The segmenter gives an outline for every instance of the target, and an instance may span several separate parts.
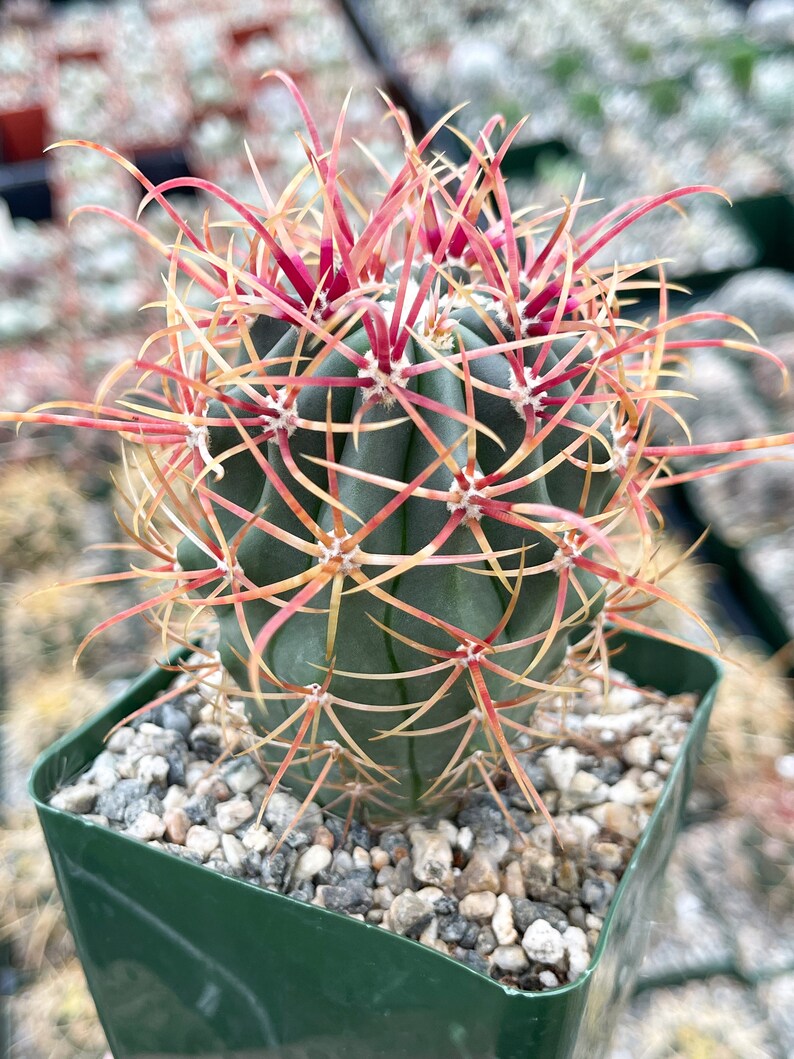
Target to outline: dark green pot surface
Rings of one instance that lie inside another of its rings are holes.
[[[56,743],[35,764],[31,785],[78,951],[115,1059],[191,1056],[258,1059],[597,1059],[607,1047],[622,1004],[634,986],[655,906],[656,892],[672,848],[702,744],[719,675],[715,663],[690,651],[630,635],[617,664],[637,682],[671,693],[695,692],[703,696],[685,743],[617,891],[588,971],[573,984],[540,993],[522,993],[504,986],[419,943],[221,875],[47,805],[48,796],[95,758],[110,727],[166,686],[172,675],[156,668],[142,677],[126,694],[77,731]]]

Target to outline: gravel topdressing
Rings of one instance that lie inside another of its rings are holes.
[[[549,823],[529,805],[511,777],[496,784],[502,807],[486,788],[469,791],[450,815],[377,828],[331,815],[312,802],[295,823],[301,802],[285,790],[276,790],[256,824],[269,783],[250,745],[240,702],[231,702],[222,714],[208,699],[213,687],[193,688],[114,731],[88,770],[52,796],[50,804],[215,871],[366,922],[416,940],[510,986],[526,990],[544,990],[575,980],[588,966],[615,891],[684,740],[696,703],[690,694],[669,698],[633,687],[623,675],[613,672],[606,700],[601,679],[588,679],[579,694],[562,708],[543,710],[544,729],[562,734],[544,748],[520,751],[519,759],[554,820],[562,849]]]

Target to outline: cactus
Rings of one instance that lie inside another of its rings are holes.
[[[17,419],[117,431],[134,447],[127,460],[128,533],[150,558],[151,598],[96,628],[147,610],[177,642],[187,642],[201,613],[217,619],[222,667],[239,685],[275,789],[282,782],[331,806],[348,802],[351,811],[411,813],[473,779],[488,784],[505,764],[528,799],[536,796],[514,750],[538,703],[571,687],[590,659],[605,659],[613,628],[642,629],[641,608],[666,595],[648,572],[660,521],[651,493],[671,481],[670,458],[761,448],[787,439],[760,439],[697,447],[658,444],[677,389],[670,381],[689,340],[670,337],[684,323],[732,318],[704,312],[669,320],[665,276],[659,261],[603,266],[594,263],[613,237],[653,209],[714,188],[695,186],[627,204],[580,229],[584,193],[543,214],[512,216],[500,166],[520,124],[493,147],[499,119],[487,124],[463,167],[428,153],[440,124],[415,144],[403,115],[390,106],[405,143],[404,165],[369,214],[347,203],[339,162],[344,113],[327,150],[295,85],[280,75],[301,108],[309,134],[306,167],[275,202],[257,173],[263,202],[257,208],[237,201],[207,180],[188,178],[156,186],[109,149],[89,144],[127,167],[176,223],[177,240],[167,247],[135,221],[118,218],[166,256],[166,326],[140,351],[136,393],[117,402],[17,415]],[[223,246],[216,227],[195,233],[164,196],[178,186],[197,188],[237,212]],[[654,266],[659,302],[655,323],[626,317],[624,299]],[[770,354],[738,339],[713,339],[711,346]],[[212,295],[212,310],[190,305],[194,286]],[[616,542],[635,532],[635,555],[619,558]]]

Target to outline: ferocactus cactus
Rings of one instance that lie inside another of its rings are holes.
[[[726,318],[710,312],[669,320],[664,274],[659,262],[601,266],[594,263],[612,238],[649,211],[708,187],[691,187],[629,204],[580,229],[584,191],[552,211],[512,216],[501,165],[516,128],[495,148],[496,118],[486,126],[462,168],[429,152],[437,127],[416,144],[401,113],[390,108],[405,141],[404,164],[369,213],[349,194],[339,170],[343,120],[326,150],[294,84],[282,77],[302,109],[309,135],[306,166],[276,202],[257,173],[262,205],[242,204],[208,181],[189,178],[154,186],[127,162],[102,147],[131,171],[177,224],[178,238],[170,248],[122,217],[167,257],[166,326],[141,350],[139,390],[119,402],[26,417],[118,431],[136,447],[126,461],[133,515],[126,529],[152,560],[145,574],[157,588],[145,605],[180,643],[190,638],[198,612],[217,617],[222,664],[241,688],[273,780],[325,801],[407,813],[474,777],[486,781],[505,762],[528,799],[535,793],[513,751],[538,701],[570,686],[585,659],[605,658],[611,627],[637,629],[645,601],[666,595],[644,575],[659,521],[651,490],[670,481],[668,457],[767,446],[771,439],[685,449],[659,444],[677,363],[690,341],[669,338],[683,322]],[[239,215],[222,240],[217,225],[197,234],[172,210],[165,193],[190,185],[220,200]],[[659,308],[651,322],[624,316],[623,295],[643,285],[658,290]],[[620,562],[612,541],[638,529],[635,565]],[[211,310],[190,306],[194,284],[213,297]],[[711,345],[762,351],[746,343],[715,339]],[[641,283],[637,276],[655,265],[659,281]]]

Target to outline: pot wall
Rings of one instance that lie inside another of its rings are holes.
[[[78,950],[115,1059],[196,1056],[229,1059],[598,1059],[606,1050],[623,1003],[634,987],[655,905],[656,894],[680,824],[720,674],[714,663],[692,651],[629,635],[618,664],[636,681],[672,693],[691,691],[703,695],[683,748],[617,891],[589,970],[573,984],[543,993],[522,993],[505,987],[424,946],[369,925],[218,874],[46,805],[57,785],[76,774],[96,755],[109,728],[168,684],[171,674],[153,669],[91,722],[54,745],[37,763],[30,782]]]

